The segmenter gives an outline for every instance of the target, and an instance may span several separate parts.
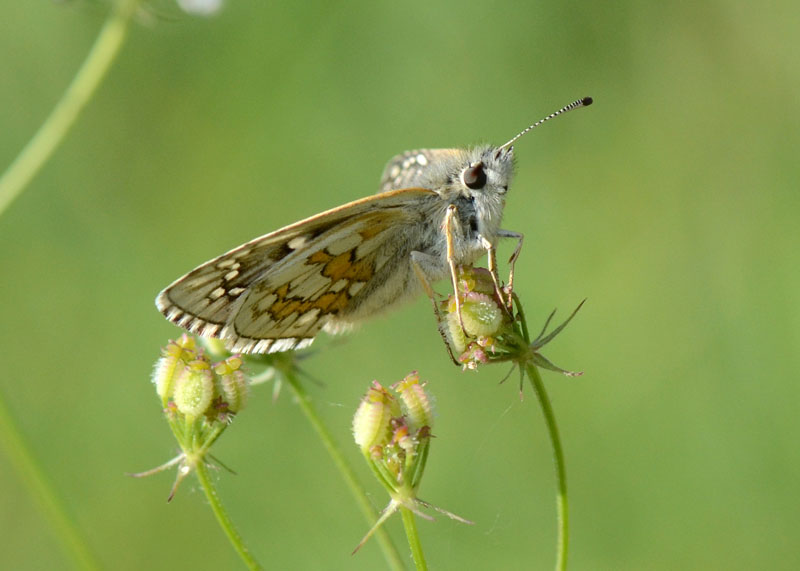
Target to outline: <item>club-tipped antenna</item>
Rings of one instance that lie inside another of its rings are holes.
[[[504,149],[509,147],[521,137],[530,131],[549,120],[573,110],[591,105],[594,100],[590,97],[585,97],[575,101],[529,126],[500,147],[498,149]]]

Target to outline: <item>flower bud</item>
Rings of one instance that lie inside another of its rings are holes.
[[[177,341],[170,341],[162,352],[162,357],[157,361],[153,375],[153,382],[156,386],[157,393],[165,406],[167,401],[172,395],[174,385],[177,378],[188,362],[196,358],[196,349],[195,339],[184,333]]]
[[[463,353],[466,349],[468,341],[458,317],[458,313],[454,310],[445,314],[444,321],[444,331],[447,337],[448,343],[454,353],[457,354]]]
[[[392,396],[377,381],[373,381],[373,385],[362,400],[354,416],[352,426],[355,442],[365,454],[374,447],[382,447],[391,440],[391,430],[390,423],[393,416],[393,411],[397,406]]]
[[[198,417],[207,411],[214,395],[214,386],[212,373],[207,362],[200,360],[195,360],[188,364],[176,379],[173,398],[178,411],[188,417]]]
[[[219,381],[220,391],[229,411],[234,413],[239,411],[245,407],[249,393],[249,387],[246,377],[241,369],[242,359],[237,356],[232,356],[214,366],[214,371],[219,377]]]
[[[488,269],[479,267],[463,267],[460,275],[460,279],[463,286],[463,291],[468,292],[476,292],[495,296],[495,288],[491,273]]]
[[[408,422],[414,432],[425,426],[431,427],[433,423],[434,412],[432,400],[424,389],[424,384],[420,384],[418,372],[414,371],[408,375],[402,380],[394,384],[392,387],[398,394]]]
[[[461,308],[462,318],[465,332],[472,337],[490,336],[497,332],[502,323],[504,315],[502,310],[493,298],[486,294],[474,292],[470,292],[466,296]]]

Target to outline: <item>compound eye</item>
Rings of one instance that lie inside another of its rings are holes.
[[[465,185],[469,188],[475,190],[483,188],[486,185],[487,179],[483,164],[480,162],[465,169],[462,174],[462,179]]]

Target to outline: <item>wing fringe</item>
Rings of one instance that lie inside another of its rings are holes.
[[[193,334],[208,338],[217,338],[223,340],[230,352],[235,353],[257,354],[282,352],[302,349],[311,345],[314,339],[313,337],[307,338],[298,337],[258,339],[243,337],[236,334],[231,327],[209,322],[186,312],[169,301],[166,292],[161,292],[156,299],[156,305],[160,312],[171,322]]]

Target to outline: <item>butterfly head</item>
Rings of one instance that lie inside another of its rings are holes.
[[[448,169],[447,183],[440,192],[447,203],[455,204],[458,208],[462,224],[484,237],[493,237],[499,228],[505,204],[505,197],[513,176],[514,166],[513,148],[499,148],[495,146],[484,145],[470,149],[453,150],[451,163]]]
[[[589,97],[575,101],[531,125],[504,144],[498,147],[482,147],[468,151],[466,157],[458,157],[462,164],[459,176],[459,181],[464,195],[475,197],[477,192],[490,196],[501,196],[506,193],[513,173],[513,145],[519,138],[545,122],[574,109],[591,105],[593,100]]]
[[[461,188],[462,193],[468,196],[494,195],[499,196],[505,195],[508,190],[514,168],[513,147],[500,148],[489,146],[484,146],[467,151],[461,162],[456,184]]]

